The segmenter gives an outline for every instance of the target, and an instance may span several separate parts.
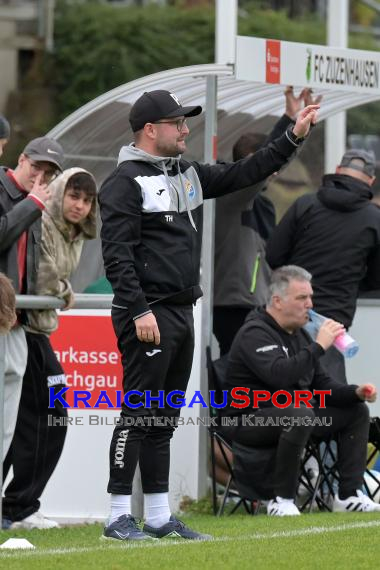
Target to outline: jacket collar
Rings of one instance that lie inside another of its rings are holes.
[[[24,197],[22,190],[18,188],[11,178],[5,172],[9,169],[5,167],[0,167],[0,182],[8,194],[13,200],[17,200],[21,197]]]

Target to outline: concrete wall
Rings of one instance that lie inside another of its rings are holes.
[[[32,22],[36,23],[38,12],[38,0],[32,1],[12,0],[12,2],[4,4],[0,3],[0,73],[1,77],[0,86],[0,112],[4,112],[9,93],[17,87],[18,81],[18,54],[20,49],[35,49],[37,44],[36,37],[29,35],[24,35],[18,32],[17,22]]]
[[[15,35],[15,22],[5,21],[0,21],[0,72],[1,76],[0,87],[0,111],[5,112],[5,107],[9,93],[16,88],[17,84],[18,68],[18,52],[15,48],[14,33]]]

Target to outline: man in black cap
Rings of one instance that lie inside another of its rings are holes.
[[[8,143],[10,135],[10,126],[8,120],[2,115],[0,115],[0,158],[4,152],[4,148],[7,143]]]
[[[375,158],[373,153],[360,149],[351,149],[344,154],[334,174],[323,176],[322,184],[317,193],[303,196],[295,201],[276,228],[267,245],[267,261],[273,269],[285,265],[297,265],[303,267],[313,275],[314,303],[315,310],[325,316],[343,324],[347,330],[351,325],[355,314],[357,298],[360,289],[369,290],[380,288],[380,210],[371,202],[372,196],[371,188],[375,180]],[[345,370],[344,358],[333,345],[321,360],[331,377],[347,384]]]
[[[0,270],[10,278],[17,294],[34,294],[38,264],[39,244],[41,233],[41,216],[50,195],[48,184],[62,168],[63,150],[60,144],[46,136],[30,141],[19,158],[17,167],[13,170],[0,167]],[[24,315],[20,314],[16,324],[5,337],[6,351],[4,386],[5,399],[4,408],[4,440],[3,453],[5,458],[11,443],[16,422],[23,377],[27,362],[27,344],[22,326]]]
[[[110,450],[110,476],[108,491],[111,495],[111,516],[103,536],[120,540],[159,538],[170,536],[199,540],[211,538],[191,530],[171,515],[168,500],[168,487],[170,442],[180,410],[156,399],[150,404],[148,394],[156,397],[159,390],[166,395],[173,390],[186,391],[193,359],[194,337],[192,306],[202,294],[199,284],[203,198],[212,198],[247,187],[265,178],[285,164],[316,119],[317,105],[308,106],[300,114],[295,125],[273,142],[245,160],[230,164],[204,165],[182,159],[181,155],[186,149],[185,139],[190,134],[186,118],[198,115],[203,111],[199,106],[182,106],[175,94],[163,89],[144,93],[132,107],[129,120],[136,139],[134,143],[121,149],[117,168],[105,181],[100,191],[100,210],[103,224],[101,234],[106,275],[114,290],[112,317],[123,362],[125,392],[136,391],[123,406],[119,425],[115,427]],[[131,498],[133,477],[138,461],[140,466],[145,508],[145,524],[141,532],[131,514]],[[156,416],[163,416],[166,422],[160,422]]]

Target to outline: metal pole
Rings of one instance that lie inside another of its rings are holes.
[[[238,4],[237,0],[217,0],[216,5],[216,19],[215,42],[215,63],[226,64],[235,64],[237,25]]]
[[[202,287],[204,295],[202,299],[201,365],[201,376],[200,389],[203,394],[207,389],[207,376],[205,347],[212,344],[213,281],[214,265],[214,236],[215,200],[207,200],[204,204],[204,219],[202,257]],[[236,51],[237,19],[237,0],[216,0],[215,62],[223,64],[234,64]],[[206,80],[206,97],[205,120],[204,149],[204,162],[210,164],[216,163],[217,152],[217,76],[209,76]],[[199,430],[199,458],[198,481],[198,493],[200,497],[207,493],[207,466],[208,462],[207,453],[208,448],[206,430]],[[204,414],[203,408],[201,408],[200,415]]]
[[[335,169],[346,149],[346,112],[343,111],[325,120],[325,173],[335,172]],[[348,42],[349,0],[328,0],[327,25],[327,44],[334,47],[347,48]]]
[[[215,205],[214,200],[207,200],[204,204],[204,221],[202,255],[202,287],[204,295],[202,299],[202,322],[201,345],[201,380],[200,389],[203,394],[207,389],[206,355],[205,350],[207,345],[211,345],[212,339],[213,281],[214,255],[214,227]],[[217,100],[217,76],[209,76],[206,80],[206,101],[205,118],[204,161],[212,165],[216,159]],[[199,496],[204,496],[207,491],[207,430],[199,430],[199,455],[198,488]],[[203,408],[201,408],[200,415],[204,414]]]
[[[46,3],[45,27],[45,47],[46,51],[51,53],[54,49],[54,20],[55,0],[47,0]]]
[[[64,300],[54,297],[48,296],[16,295],[16,307],[19,309],[53,309],[51,308],[59,309],[64,307]],[[73,309],[110,309],[112,304],[113,294],[75,294],[75,301]]]

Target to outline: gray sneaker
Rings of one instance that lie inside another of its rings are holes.
[[[109,525],[105,527],[103,532],[102,539],[112,539],[125,541],[128,540],[147,540],[151,541],[152,537],[140,530],[134,517],[130,515],[121,515],[118,519]]]
[[[157,538],[182,538],[186,539],[204,541],[212,539],[212,536],[207,534],[202,534],[192,530],[189,528],[181,521],[172,515],[169,520],[169,522],[158,528],[152,527],[144,523],[143,530],[144,532],[152,537]]]

